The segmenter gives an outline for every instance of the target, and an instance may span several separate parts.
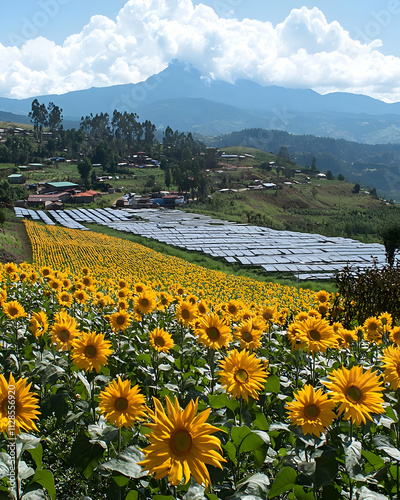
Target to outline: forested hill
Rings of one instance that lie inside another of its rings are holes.
[[[239,146],[252,147],[276,154],[283,148],[295,162],[303,166],[310,165],[314,156],[318,170],[323,171],[331,170],[334,175],[343,174],[349,181],[360,182],[363,186],[374,187],[384,196],[400,201],[400,144],[382,144],[374,145],[311,135],[297,135],[278,130],[252,129],[248,129],[216,137],[204,137],[200,138],[208,145],[220,148],[231,146]]]

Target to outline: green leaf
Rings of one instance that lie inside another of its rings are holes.
[[[98,464],[104,452],[103,447],[98,444],[94,444],[90,442],[90,438],[83,432],[80,432],[76,437],[71,449],[70,460],[72,464],[76,466],[83,473],[84,477],[88,478]]]
[[[130,478],[125,476],[126,475],[119,474],[117,475],[113,475],[112,478],[116,484],[120,487],[124,487],[130,480]]]
[[[236,457],[236,448],[234,444],[230,441],[227,442],[227,443],[222,446],[224,450],[224,451],[230,460],[236,465],[237,462]]]
[[[139,492],[136,490],[133,490],[129,491],[125,498],[125,500],[138,500],[139,496]]]
[[[362,455],[368,462],[371,465],[376,469],[383,467],[385,463],[383,459],[379,456],[370,451],[362,450]]]
[[[221,394],[219,395],[211,395],[208,397],[209,401],[209,405],[214,409],[220,409],[226,407],[233,412],[239,407],[239,403],[236,399],[232,399],[230,398],[225,394]]]
[[[51,471],[47,470],[37,470],[34,475],[29,484],[30,487],[35,483],[40,485],[47,491],[51,498],[53,500],[56,498],[56,491],[55,486],[54,477]]]
[[[136,446],[131,446],[127,448],[119,455],[116,458],[104,463],[99,467],[102,469],[106,469],[115,471],[119,472],[124,475],[131,478],[138,478],[143,476],[144,472],[142,468],[137,462],[144,460],[145,456]]]
[[[268,393],[278,394],[280,389],[280,384],[279,377],[275,375],[270,375],[267,379],[265,386],[265,391]]]
[[[45,399],[41,407],[42,418],[50,417],[54,413],[57,419],[59,419],[66,415],[68,411],[68,403],[65,401],[69,398],[69,394],[66,392],[62,393],[58,393],[51,396]]]
[[[263,413],[257,411],[255,420],[253,422],[253,427],[261,430],[266,431],[269,429],[269,425],[268,421]]]
[[[198,484],[191,484],[187,492],[183,497],[183,500],[204,500],[204,496],[205,488],[202,486]]]
[[[297,475],[296,471],[290,467],[285,467],[279,471],[274,481],[271,486],[268,496],[268,498],[273,498],[281,494],[294,488]]]
[[[36,448],[27,450],[30,454],[36,465],[36,469],[38,470],[42,469],[42,465],[43,449],[42,445],[39,442],[39,444]]]
[[[80,379],[84,386],[88,394],[89,398],[91,398],[91,392],[92,394],[91,387],[91,386],[84,373],[79,371],[77,374],[78,378]]]
[[[305,491],[303,487],[298,485],[297,484],[294,488],[294,494],[296,499],[299,500],[313,500],[315,499],[313,491]]]
[[[236,447],[239,448],[242,442],[247,435],[251,434],[251,430],[246,426],[241,426],[243,427],[232,427],[231,432],[231,434],[232,440]]]
[[[139,492],[136,490],[133,490],[129,491],[125,498],[125,500],[138,500],[139,496]]]
[[[251,452],[261,447],[264,443],[263,439],[254,433],[252,431],[251,433],[245,436],[239,448],[239,453],[244,453]]]
[[[170,495],[154,495],[153,498],[153,500],[176,500],[174,496]]]

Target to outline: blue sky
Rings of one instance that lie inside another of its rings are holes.
[[[2,2],[0,24],[0,96],[21,97],[50,93],[61,93],[82,88],[140,81],[161,70],[175,57],[197,67],[205,76],[233,81],[240,77],[247,77],[263,85],[274,84],[290,87],[308,87],[323,93],[339,90],[365,94],[391,102],[400,100],[400,46],[399,42],[400,0],[321,0],[317,2],[286,0],[129,0],[20,0],[12,2]],[[212,9],[196,8],[200,3]]]

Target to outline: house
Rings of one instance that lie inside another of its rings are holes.
[[[88,191],[83,192],[72,195],[72,201],[76,203],[90,203],[94,202],[99,194],[97,191],[88,190]]]
[[[183,196],[173,195],[167,195],[160,198],[153,198],[153,203],[164,207],[174,207],[184,203],[185,200]]]
[[[11,184],[25,184],[27,179],[26,180],[26,176],[22,174],[13,174],[8,176],[8,182]]]
[[[79,185],[74,183],[68,182],[46,182],[45,185],[45,191],[48,192],[63,192],[67,190],[75,189],[79,187]]]
[[[51,195],[49,194],[29,195],[26,203],[28,208],[46,208],[46,203],[62,203],[69,200],[71,194],[67,193],[61,193],[59,194],[55,194]]]
[[[264,188],[269,189],[276,189],[277,187],[278,186],[274,183],[263,183]]]
[[[326,174],[322,173],[319,173],[314,176],[318,179],[325,179],[327,178]]]

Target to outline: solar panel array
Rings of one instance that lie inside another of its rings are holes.
[[[295,274],[299,279],[328,278],[332,277],[335,271],[347,265],[360,269],[370,267],[374,262],[379,268],[386,263],[384,245],[376,244],[366,244],[347,238],[331,238],[316,234],[310,234],[287,231],[278,231],[263,227],[232,223],[202,215],[187,213],[177,210],[139,209],[116,210],[111,208],[99,209],[74,209],[44,212],[15,207],[15,212],[18,217],[30,217],[43,220],[46,224],[53,224],[50,214],[61,226],[84,230],[88,230],[83,223],[97,223],[118,230],[135,234],[188,250],[201,251],[213,257],[221,258],[230,263],[259,267],[268,272],[289,272]]]

